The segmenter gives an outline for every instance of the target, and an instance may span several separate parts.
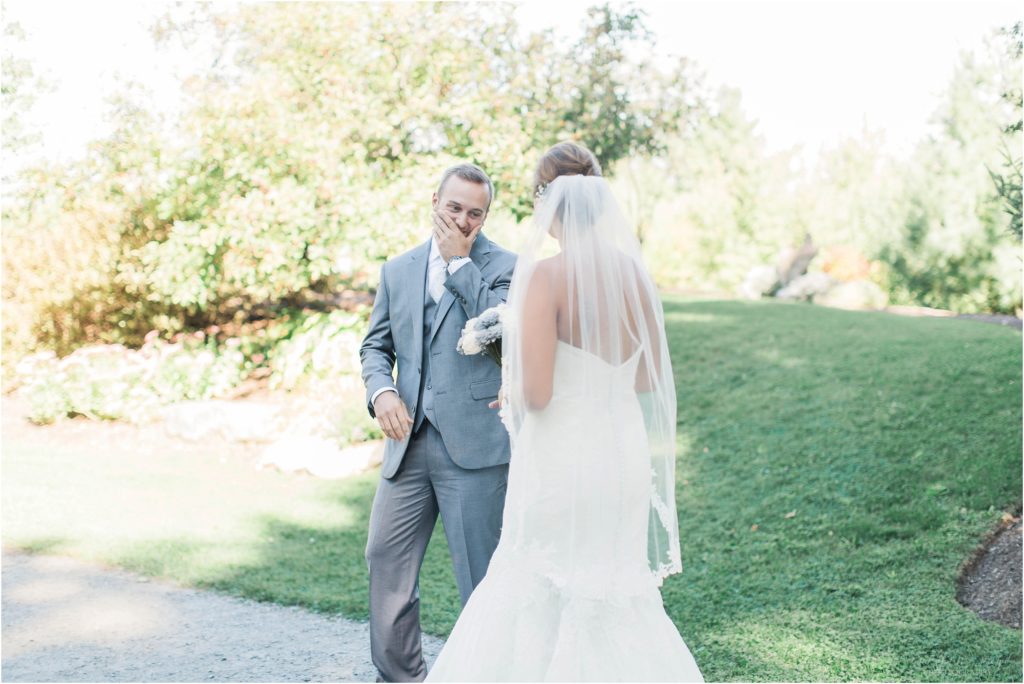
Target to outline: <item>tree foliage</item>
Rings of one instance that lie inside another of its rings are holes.
[[[14,47],[25,40],[25,30],[17,23],[5,22],[3,26],[4,48],[2,59],[2,84],[0,90],[4,109],[2,131],[2,142],[5,155],[17,154],[41,139],[40,131],[31,129],[25,119],[25,115],[32,107],[40,94],[50,86],[36,74],[30,60],[14,51]]]
[[[1018,104],[1005,97],[1009,84],[1020,84],[1021,54],[1016,49],[1007,50],[1004,41],[990,40],[979,54],[965,54],[954,72],[944,100],[935,115],[937,133],[919,145],[903,174],[906,186],[899,234],[880,248],[879,256],[889,267],[891,295],[898,301],[963,311],[991,310],[1012,311],[1021,306],[1019,241],[1007,227],[1005,201],[994,189],[989,170],[1001,164],[1005,150],[1021,148],[1021,130],[1006,123],[1020,117]]]
[[[166,125],[123,100],[116,134],[95,146],[88,161],[70,168],[38,170],[29,209],[16,218],[5,295],[26,305],[21,338],[72,346],[79,340],[136,341],[149,329],[174,330],[222,322],[263,310],[329,300],[344,289],[373,287],[379,262],[425,237],[432,184],[447,165],[469,159],[486,169],[498,187],[492,213],[521,219],[533,209],[528,179],[542,149],[561,139],[576,138],[597,151],[605,163],[658,146],[690,106],[684,64],[661,76],[649,63],[629,59],[628,53],[651,40],[640,11],[604,7],[590,10],[580,40],[567,44],[546,33],[523,36],[515,24],[512,5],[481,3],[259,3],[217,11],[197,7],[165,17],[156,29],[161,41],[191,40],[206,33],[219,45],[212,67],[186,81],[189,108],[166,136]],[[55,247],[70,234],[82,239],[60,266],[67,278],[52,290],[52,273],[37,260],[14,264],[39,234]],[[635,78],[637,68],[652,77],[641,84]]]
[[[752,267],[771,259],[781,246],[800,238],[803,227],[798,220],[787,185],[791,180],[789,154],[769,155],[754,122],[743,110],[739,91],[722,89],[706,98],[710,105],[691,112],[686,128],[666,141],[666,152],[647,159],[629,158],[615,166],[617,190],[644,243],[646,258],[662,286],[703,290],[732,290]]]
[[[1011,79],[1003,84],[1001,95],[1002,100],[1009,105],[1013,114],[1002,131],[1018,143],[1014,149],[1005,143],[1002,150],[1003,161],[1001,174],[989,169],[989,174],[995,186],[997,195],[1002,199],[1004,211],[1009,216],[1009,230],[1018,240],[1022,239],[1022,167],[1022,159],[1020,153],[1020,135],[1024,126],[1024,94],[1022,90],[1019,71],[1024,44],[1024,24],[1017,22],[1011,26],[1001,29],[1000,34],[1006,55],[1010,62],[1017,65],[1016,73],[1009,71]]]
[[[754,267],[810,234],[817,244],[862,261],[894,301],[958,309],[1011,311],[1020,306],[1020,243],[1021,29],[1018,23],[980,55],[965,55],[950,82],[932,134],[905,160],[888,154],[881,135],[873,130],[824,152],[815,168],[801,168],[795,151],[770,154],[736,91],[708,92],[698,71],[685,59],[655,64],[644,13],[632,7],[602,6],[587,11],[578,39],[566,40],[550,31],[525,35],[515,23],[513,5],[485,3],[245,3],[178,5],[154,27],[158,39],[210,57],[210,65],[183,82],[187,106],[174,121],[149,112],[144,93],[126,91],[114,104],[115,133],[93,144],[86,159],[64,166],[36,165],[4,202],[3,256],[4,340],[8,358],[42,347],[64,353],[91,341],[139,343],[150,329],[170,333],[269,317],[304,307],[335,309],[345,292],[373,290],[380,261],[425,238],[433,181],[454,161],[471,160],[488,171],[497,187],[488,230],[510,226],[532,213],[531,171],[541,151],[560,139],[577,139],[595,151],[632,218],[658,280],[664,286],[733,291]],[[4,57],[5,152],[29,140],[19,120],[33,94],[30,65]]]

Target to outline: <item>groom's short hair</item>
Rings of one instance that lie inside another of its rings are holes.
[[[486,185],[488,192],[488,208],[494,196],[494,189],[493,184],[488,176],[482,169],[475,165],[470,163],[461,163],[447,168],[442,175],[437,191],[438,198],[440,197],[443,189],[449,178],[456,176],[464,180],[481,184]]]

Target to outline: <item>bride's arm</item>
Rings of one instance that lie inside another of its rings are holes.
[[[554,294],[550,262],[540,262],[532,275],[527,291],[523,312],[522,337],[523,389],[528,409],[537,410],[545,408],[551,399],[553,382],[554,360],[557,342],[557,305]]]

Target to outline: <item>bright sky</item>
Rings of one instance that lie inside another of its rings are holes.
[[[687,0],[674,2],[640,2],[658,35],[660,50],[690,57],[704,69],[711,84],[727,84],[741,89],[746,113],[759,121],[759,128],[772,151],[802,144],[808,155],[845,137],[858,135],[864,125],[884,129],[893,150],[905,151],[922,136],[961,51],[977,47],[991,29],[1021,20],[1024,10],[1016,2],[995,0],[971,0],[955,2],[848,0],[787,1]],[[28,34],[26,44],[17,51],[34,59],[38,71],[59,87],[39,102],[34,113],[44,130],[46,156],[65,158],[81,155],[87,141],[104,133],[105,98],[115,87],[118,74],[139,80],[154,90],[154,102],[165,109],[175,107],[177,56],[156,52],[147,27],[165,4],[153,2],[58,2],[51,0],[8,0],[3,3],[4,21],[19,21]],[[524,27],[576,27],[588,2],[545,2],[523,2],[517,14]]]
[[[992,29],[1024,19],[1024,7],[1018,1],[978,0],[936,2],[921,0],[815,0],[811,1],[745,0],[681,0],[674,2],[642,2],[661,50],[693,59],[704,69],[710,82],[740,88],[745,113],[756,119],[771,151],[801,144],[812,156],[823,145],[832,145],[845,137],[857,136],[865,125],[883,129],[892,150],[906,152],[924,133],[962,50],[977,48]],[[527,2],[520,10],[520,21],[529,26],[576,24],[588,2]]]

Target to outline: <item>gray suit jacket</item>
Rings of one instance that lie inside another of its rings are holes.
[[[487,407],[497,396],[501,382],[500,368],[485,355],[464,356],[456,351],[457,343],[467,320],[506,300],[516,260],[516,255],[491,242],[481,233],[475,241],[470,253],[471,263],[463,266],[444,282],[445,287],[428,340],[431,355],[431,370],[437,428],[453,461],[463,468],[475,469],[508,463],[510,456],[509,437],[495,410]],[[422,371],[425,287],[430,246],[428,242],[388,261],[383,267],[367,334],[360,348],[362,372],[370,415],[375,416],[370,398],[382,387],[395,387],[413,417],[416,413]],[[400,442],[387,438],[381,476],[389,478],[397,472],[409,442],[408,438]],[[397,382],[391,375],[397,362]]]

